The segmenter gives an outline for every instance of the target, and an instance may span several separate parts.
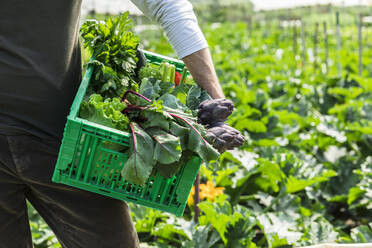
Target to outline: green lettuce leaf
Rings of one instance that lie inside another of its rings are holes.
[[[89,121],[109,127],[124,131],[128,131],[128,125],[129,121],[127,117],[120,112],[126,107],[126,104],[121,102],[118,98],[109,99],[109,98],[104,101],[102,96],[98,94],[92,94],[88,102],[83,101],[80,109],[80,117]]]

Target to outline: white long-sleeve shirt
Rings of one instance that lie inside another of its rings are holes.
[[[180,59],[209,46],[208,45],[205,38],[198,25],[197,19],[193,10],[192,4],[186,0],[131,0],[146,16],[160,24],[166,33],[170,43]]]

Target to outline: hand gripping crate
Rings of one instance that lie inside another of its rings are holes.
[[[149,178],[144,186],[129,183],[122,177],[120,173],[129,155],[106,148],[101,144],[107,140],[124,146],[129,146],[130,137],[129,133],[114,129],[85,120],[78,117],[79,109],[85,94],[94,70],[93,66],[89,66],[87,69],[71,108],[67,120],[57,162],[52,179],[53,182],[64,184],[103,195],[149,207],[174,214],[177,216],[182,216],[186,205],[187,199],[201,164],[201,159],[196,156],[192,157],[187,163],[183,165],[179,172],[171,178],[164,178],[157,173]],[[149,63],[159,64],[163,61],[167,61],[175,65],[177,71],[181,72],[184,66],[182,61],[177,60],[146,51],[143,51]]]

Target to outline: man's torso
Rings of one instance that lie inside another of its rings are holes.
[[[18,134],[24,132],[40,136],[48,136],[60,138],[68,111],[80,81],[80,54],[78,36],[81,0],[35,0],[31,1],[21,0],[0,0],[0,133],[7,135]]]

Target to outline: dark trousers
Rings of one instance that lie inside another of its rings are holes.
[[[51,228],[64,248],[127,248],[138,247],[138,237],[129,214],[128,206],[124,202],[60,184],[55,184],[51,180],[57,157],[59,146],[58,142],[44,140],[28,135],[6,136],[0,135],[0,248],[32,248],[32,243],[27,211],[26,199],[31,203]]]

